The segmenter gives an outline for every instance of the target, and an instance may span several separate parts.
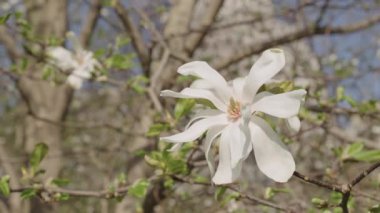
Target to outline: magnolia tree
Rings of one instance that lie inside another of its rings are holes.
[[[0,83],[1,87],[0,170],[0,212],[13,213],[40,212],[302,212],[380,212],[380,155],[379,52],[380,6],[378,1],[258,1],[210,0],[136,1],[11,0],[0,3]]]

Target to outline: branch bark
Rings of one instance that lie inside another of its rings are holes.
[[[6,50],[8,55],[10,58],[12,62],[14,62],[19,58],[21,57],[21,53],[20,52],[17,48],[16,42],[15,38],[11,35],[10,35],[5,26],[0,26],[0,44],[1,42],[4,46]]]
[[[87,14],[87,18],[85,23],[82,29],[81,34],[80,41],[82,45],[82,47],[87,48],[89,45],[91,38],[91,37],[96,26],[97,21],[100,15],[100,12],[102,7],[101,0],[92,0],[89,13]]]
[[[260,44],[253,46],[243,50],[239,53],[237,53],[233,56],[227,59],[221,60],[222,61],[214,66],[217,70],[221,70],[241,61],[246,58],[270,48],[287,43],[289,43],[300,39],[317,35],[330,34],[345,34],[354,32],[359,31],[372,26],[380,21],[380,14],[359,22],[337,27],[327,26],[320,26],[310,25],[309,27],[298,29],[293,32],[288,33],[284,35],[280,35]]]
[[[143,69],[146,70],[149,68],[149,53],[144,41],[141,33],[134,23],[133,22],[130,16],[129,11],[119,2],[121,1],[115,1],[115,3],[114,8],[124,27],[127,32],[131,38],[131,41],[133,46],[137,53],[139,59],[141,63]]]
[[[186,49],[189,53],[189,55],[192,55],[196,48],[200,45],[204,38],[207,34],[211,26],[214,22],[224,2],[224,0],[212,0],[214,1],[210,1],[209,5],[206,11],[205,11],[203,19],[200,22],[200,31],[190,34],[188,38],[186,40]]]

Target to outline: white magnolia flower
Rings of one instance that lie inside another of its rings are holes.
[[[160,138],[163,140],[179,144],[195,140],[207,131],[204,146],[209,167],[213,176],[212,180],[216,184],[227,184],[233,182],[239,177],[243,162],[253,150],[259,169],[268,177],[278,182],[286,182],[292,175],[295,170],[295,163],[291,154],[281,142],[279,137],[265,120],[257,116],[255,112],[261,112],[275,117],[287,119],[291,128],[298,131],[300,127],[300,122],[297,116],[302,101],[307,91],[303,89],[277,94],[272,94],[268,92],[258,92],[261,86],[267,82],[285,66],[285,57],[283,51],[278,49],[271,49],[264,52],[251,69],[247,77],[235,79],[229,83],[216,71],[205,62],[197,61],[191,62],[179,67],[178,72],[183,75],[191,75],[199,78],[190,87],[178,92],[167,90],[161,91],[161,96],[166,96],[178,98],[208,99],[217,109],[201,110],[190,122],[186,130],[178,134]],[[216,172],[210,146],[219,137],[219,162]]]
[[[67,78],[67,83],[75,89],[79,89],[83,86],[84,81],[91,78],[91,74],[95,69],[95,68],[100,66],[99,62],[93,57],[93,53],[89,51],[84,50],[78,45],[80,44],[74,42],[75,51],[72,52],[62,47],[50,47],[47,49],[47,53],[50,58],[52,63],[60,69],[66,72],[69,71],[71,74]]]

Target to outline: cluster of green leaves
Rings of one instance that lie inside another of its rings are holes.
[[[11,13],[7,13],[7,14],[0,16],[0,25],[2,25],[6,24],[7,20],[8,21],[12,14]]]
[[[127,184],[127,176],[126,174],[122,172],[121,174],[120,172],[111,184],[109,184],[108,188],[108,192],[113,195],[111,197],[115,198],[117,201],[121,201],[123,199],[124,195],[120,194],[118,194],[117,190],[122,187],[126,186]]]
[[[194,145],[190,143],[185,143],[181,148],[179,152],[173,153],[168,151],[169,146],[167,144],[163,150],[154,151],[146,155],[145,156],[145,161],[151,166],[159,170],[162,175],[169,175],[167,176],[179,174],[185,175],[188,174],[188,167],[185,158],[189,151],[193,149]]]
[[[118,54],[114,54],[109,57],[105,59],[105,65],[107,69],[124,70],[134,67],[133,60],[135,57],[135,55],[133,54],[126,54],[116,53]]]
[[[134,184],[129,187],[128,191],[128,195],[131,196],[138,198],[144,198],[147,192],[148,188],[150,184],[150,182],[148,180],[144,179],[139,179],[141,180],[137,180]]]
[[[236,200],[240,198],[240,193],[236,192],[233,192],[229,191],[227,187],[223,186],[218,186],[215,191],[214,194],[214,199],[219,202],[222,206],[225,206],[230,202],[234,200]]]
[[[281,81],[283,82],[278,82],[266,84],[260,88],[259,92],[264,91],[271,92],[269,93],[277,94],[291,91],[297,89],[294,85],[294,83],[290,81]]]
[[[323,213],[341,213],[343,212],[339,205],[342,199],[342,194],[337,192],[332,192],[330,195],[329,199],[323,199],[316,197],[312,198],[311,202],[316,209],[323,209]],[[350,198],[347,206],[349,209],[353,209],[355,205],[355,202],[353,198]],[[312,213],[316,212],[315,210],[311,209],[310,208],[309,212]],[[319,212],[321,211],[316,211]]]
[[[340,160],[344,161],[351,160],[368,162],[372,162],[379,161],[380,159],[380,150],[369,150],[365,148],[364,143],[360,142],[358,142],[346,146],[346,147],[338,149],[335,150],[336,154],[340,157]]]
[[[22,167],[22,173],[24,178],[26,179],[30,179],[35,177],[39,174],[45,173],[44,172],[44,171],[40,169],[40,164],[41,162],[47,154],[48,152],[48,147],[47,145],[43,143],[40,143],[35,146],[33,151],[31,154],[29,161],[29,167]]]
[[[127,86],[133,90],[135,92],[140,95],[145,93],[146,91],[147,84],[149,83],[149,79],[146,76],[142,75],[138,75],[129,79],[127,83]]]
[[[146,135],[149,137],[154,137],[158,136],[162,133],[168,131],[174,126],[182,119],[189,115],[191,112],[196,103],[197,102],[193,99],[182,99],[178,101],[177,101],[174,109],[174,119],[170,118],[173,117],[173,116],[168,116],[171,117],[167,119],[170,121],[160,122],[154,123],[149,129]]]
[[[285,188],[279,188],[267,187],[264,194],[264,198],[268,200],[271,200],[272,199],[277,195],[281,193],[289,193],[290,191],[289,189]]]
[[[47,155],[48,151],[48,147],[45,143],[40,143],[35,146],[33,151],[30,156],[29,160],[29,164],[28,167],[22,167],[21,169],[23,177],[22,176],[23,180],[33,185],[33,187],[31,188],[26,189],[21,192],[21,196],[23,199],[27,199],[35,196],[38,192],[41,185],[41,184],[35,181],[35,180],[39,175],[44,173],[45,171],[41,169],[40,170],[40,165],[45,156]]]
[[[9,196],[10,192],[9,182],[10,178],[10,176],[9,175],[5,175],[0,178],[0,190],[1,194],[5,196]]]

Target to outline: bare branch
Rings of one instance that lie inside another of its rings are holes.
[[[115,1],[115,3],[114,8],[124,27],[127,32],[131,38],[133,47],[134,47],[141,62],[142,68],[147,71],[149,64],[149,55],[147,47],[146,47],[144,42],[143,37],[140,32],[131,19],[128,11],[119,1]]]
[[[352,188],[357,184],[360,182],[372,172],[376,169],[380,167],[380,161],[379,161],[370,166],[369,168],[362,172],[356,177],[348,184],[339,185],[335,185],[330,183],[319,181],[321,180],[312,179],[303,175],[296,171],[293,175],[298,178],[299,178],[304,181],[315,185],[321,187],[328,189],[332,191],[338,192],[342,194],[342,198],[340,203],[339,205],[342,209],[343,213],[348,213],[349,211],[348,206],[348,202],[351,195]]]
[[[259,53],[269,48],[280,45],[295,41],[303,38],[317,35],[330,34],[344,34],[359,31],[372,26],[380,21],[380,14],[359,22],[350,24],[338,27],[324,26],[319,27],[317,26],[310,26],[305,28],[299,29],[289,33],[275,37],[274,38],[260,44],[256,44],[253,46],[243,50],[239,53],[237,53],[229,59],[221,60],[221,63],[216,64],[215,68],[219,70],[224,69],[228,67],[233,64],[237,63],[246,58]]]
[[[275,204],[265,200],[258,198],[254,196],[248,195],[243,193],[239,190],[235,188],[231,185],[223,185],[227,188],[233,191],[238,192],[240,197],[254,203],[255,204],[257,204],[269,207],[282,211],[287,212],[291,212],[290,210],[286,208]],[[191,179],[186,178],[173,175],[172,177],[175,181],[185,183],[201,185],[210,186],[213,184],[206,182],[201,182],[195,181]]]
[[[300,174],[299,172],[295,171],[293,175],[298,178],[304,181],[315,185],[321,187],[334,191],[338,192],[342,192],[341,187],[336,185],[334,185],[330,183],[325,182],[315,179],[313,179],[304,175]]]
[[[177,0],[175,1],[174,1],[171,9],[170,12],[169,18],[166,24],[164,31],[164,38],[168,37],[181,34],[189,32],[189,28],[193,12],[193,9],[196,1],[194,0],[189,0],[183,1]]]
[[[20,58],[21,54],[17,48],[16,42],[14,37],[11,35],[10,35],[5,26],[0,26],[0,44],[1,42],[4,46],[11,60],[14,62],[19,58]]]
[[[81,33],[80,41],[83,47],[85,48],[89,46],[90,40],[96,25],[98,19],[100,15],[100,12],[102,7],[101,0],[92,0],[92,2],[90,6],[90,9],[87,15],[87,19],[84,25],[83,26]]]
[[[192,54],[196,48],[200,45],[207,33],[210,28],[210,27],[214,22],[218,13],[220,10],[224,2],[224,0],[212,0],[214,1],[210,1],[210,3],[207,9],[204,13],[204,17],[203,18],[200,22],[200,31],[192,34],[185,40],[187,40],[186,45],[186,49],[189,53],[189,55],[193,55]]]
[[[367,169],[361,173],[355,178],[351,181],[350,186],[351,187],[353,187],[360,182],[367,176],[376,169],[380,167],[380,161],[378,162],[377,162],[372,165]]]

